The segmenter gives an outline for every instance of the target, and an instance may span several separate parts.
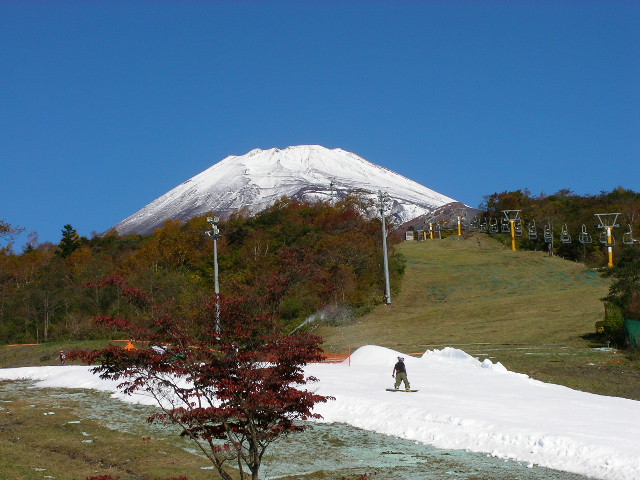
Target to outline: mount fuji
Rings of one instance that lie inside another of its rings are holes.
[[[243,209],[251,213],[256,213],[268,207],[284,196],[298,200],[319,200],[330,201],[343,198],[349,194],[356,194],[375,199],[381,190],[388,196],[388,212],[400,224],[431,212],[455,200],[432,190],[384,167],[374,164],[355,154],[341,149],[330,149],[316,145],[302,145],[280,149],[274,148],[266,150],[255,149],[242,156],[229,156],[161,196],[114,227],[121,235],[136,234],[149,234],[168,220],[185,220],[211,212],[223,218]]]

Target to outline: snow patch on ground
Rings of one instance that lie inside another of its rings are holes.
[[[534,380],[525,375],[508,371],[503,365],[486,360],[480,361],[461,350],[450,348],[428,351],[418,358],[379,346],[365,346],[353,353],[349,361],[338,364],[312,364],[307,366],[306,373],[321,379],[308,387],[321,394],[334,396],[337,400],[317,405],[316,411],[324,417],[324,422],[338,422],[380,433],[404,438],[446,449],[462,449],[507,459],[512,459],[607,480],[640,480],[640,402],[586,393]],[[36,387],[89,388],[114,392],[113,396],[124,401],[153,404],[153,399],[140,395],[127,396],[117,392],[117,383],[101,379],[84,366],[57,366],[0,369],[0,379],[36,379]],[[413,393],[385,391],[393,385],[392,370],[399,354],[404,357],[411,386],[420,390]]]

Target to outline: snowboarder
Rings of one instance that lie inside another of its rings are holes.
[[[410,390],[410,386],[407,375],[406,368],[404,362],[404,358],[399,356],[398,361],[395,365],[393,370],[392,377],[395,378],[395,383],[394,388],[398,389],[401,382],[404,382],[404,386],[406,390]]]
[[[65,352],[61,350],[58,357],[61,364],[64,365],[66,362],[66,357],[67,359]]]

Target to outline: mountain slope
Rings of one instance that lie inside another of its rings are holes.
[[[175,188],[116,225],[115,229],[121,234],[148,234],[169,219],[185,220],[212,211],[223,218],[244,208],[253,214],[267,207],[283,196],[301,200],[328,200],[343,198],[348,194],[357,192],[374,198],[378,191],[387,192],[390,201],[391,213],[401,223],[405,222],[455,200],[432,190],[390,170],[374,164],[355,154],[341,149],[329,149],[315,144],[265,150],[255,149],[242,156],[230,156]]]
[[[375,344],[407,353],[422,352],[447,346],[459,348],[478,358],[501,362],[510,370],[526,374],[538,380],[560,384],[579,390],[640,400],[640,365],[635,356],[605,347],[607,343],[595,334],[595,322],[602,320],[604,306],[600,299],[608,293],[610,282],[582,264],[538,251],[511,250],[485,234],[475,233],[468,238],[450,237],[443,240],[407,241],[394,247],[406,257],[406,268],[399,291],[392,295],[392,305],[380,305],[353,324],[338,326],[319,325],[314,332],[324,338],[324,349],[329,352],[350,352],[363,345]],[[399,286],[392,283],[392,290]]]
[[[467,347],[468,343],[487,344],[553,344],[585,345],[581,336],[595,331],[595,322],[602,319],[603,305],[600,299],[608,292],[609,281],[600,277],[598,273],[587,269],[583,264],[569,261],[539,251],[509,250],[492,238],[484,234],[475,233],[471,238],[452,236],[443,240],[411,241],[400,243],[395,249],[406,257],[406,269],[398,294],[394,295],[392,304],[379,306],[355,324],[338,328],[322,327],[320,333],[332,351],[346,351],[349,345],[355,347],[372,343],[391,348],[418,352],[441,344]],[[398,319],[402,318],[402,328],[389,329]]]

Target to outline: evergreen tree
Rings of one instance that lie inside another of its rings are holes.
[[[81,246],[81,240],[79,235],[75,229],[69,224],[65,224],[63,228],[62,233],[62,238],[60,242],[56,251],[56,254],[63,258],[67,258],[76,250]]]
[[[608,295],[602,299],[618,306],[623,313],[628,316],[634,315],[635,316],[640,315],[640,312],[633,311],[638,308],[636,297],[640,294],[640,249],[634,246],[630,246],[623,249],[618,261],[616,265],[603,273],[603,277],[609,277],[614,279],[610,287]]]

